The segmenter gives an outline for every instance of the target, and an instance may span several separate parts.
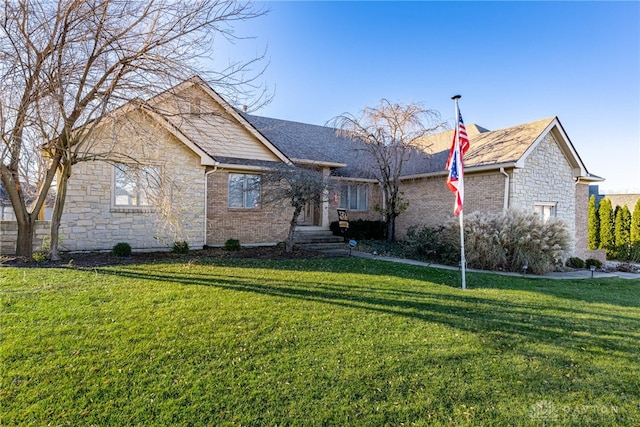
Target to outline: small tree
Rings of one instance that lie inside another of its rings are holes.
[[[444,123],[440,119],[438,111],[426,109],[417,103],[407,104],[393,103],[383,98],[376,107],[367,107],[357,116],[347,113],[333,119],[332,123],[342,135],[351,138],[354,142],[352,149],[358,151],[362,168],[371,171],[382,187],[383,195],[383,206],[378,207],[387,224],[387,239],[392,242],[395,238],[395,219],[409,206],[399,189],[401,177],[411,159],[428,156],[421,144],[424,137],[444,128]]]
[[[314,168],[308,168],[291,165],[281,165],[274,168],[263,175],[260,184],[262,188],[262,197],[263,203],[273,203],[284,202],[289,204],[293,209],[285,246],[286,252],[292,252],[293,248],[295,231],[298,219],[305,206],[309,203],[320,203],[328,200],[329,188],[330,183],[328,174]]]
[[[631,216],[628,208],[625,204],[622,208],[616,209],[615,226],[615,242],[617,258],[626,260],[629,258],[630,238]]]
[[[630,236],[631,244],[635,244],[640,243],[640,200],[639,198],[635,205],[631,221],[631,225]]]
[[[599,211],[600,231],[600,243],[599,248],[607,251],[607,255],[609,256],[615,244],[614,229],[614,219],[612,205],[609,199],[605,198],[600,201]]]
[[[595,195],[591,195],[589,202],[588,211],[588,250],[594,250],[598,249],[600,241],[600,235],[599,237],[600,228],[598,212]]]
[[[235,39],[232,24],[262,15],[251,3],[228,0],[205,0],[181,2],[160,0],[132,0],[36,1],[6,1],[0,11],[0,80],[3,86],[0,95],[0,176],[14,210],[18,227],[16,254],[31,258],[35,221],[56,178],[56,196],[51,224],[51,256],[57,258],[58,229],[63,211],[67,187],[74,166],[79,162],[112,158],[112,152],[95,153],[91,148],[91,135],[107,112],[135,98],[157,94],[192,75],[205,72],[201,58],[211,59],[214,39]],[[252,69],[255,59],[210,72],[210,81],[217,83],[217,89],[240,96],[252,91],[256,76]],[[35,158],[30,154],[41,149],[46,152],[46,160],[39,163],[40,170],[34,171]],[[24,186],[33,177],[34,184]]]

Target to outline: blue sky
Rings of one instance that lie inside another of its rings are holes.
[[[269,65],[261,79],[274,91],[273,101],[254,114],[321,125],[343,112],[357,113],[366,106],[375,106],[381,98],[401,102],[419,102],[440,112],[449,121],[455,113],[451,95],[461,94],[460,107],[465,123],[476,123],[493,130],[557,115],[590,173],[607,178],[600,188],[611,191],[640,191],[640,2],[299,2],[256,3],[271,9],[267,15],[235,27],[239,36],[254,36],[218,52],[222,57],[241,60],[267,49]]]

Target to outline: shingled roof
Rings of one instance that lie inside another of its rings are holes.
[[[295,163],[304,164],[317,164],[336,168],[333,175],[345,177],[374,178],[371,167],[371,160],[367,161],[361,149],[362,143],[342,135],[334,128],[259,116],[242,113],[243,117],[257,130],[290,159]]]
[[[365,143],[342,135],[334,128],[248,114],[233,108],[201,79],[195,76],[182,85],[199,85],[234,118],[255,136],[281,160],[301,164],[316,164],[332,168],[335,176],[374,179],[377,168],[371,156],[362,148]],[[470,141],[470,148],[465,157],[465,169],[469,172],[505,167],[522,167],[526,158],[548,133],[552,133],[573,169],[576,177],[591,177],[556,116],[540,120],[494,131],[472,124],[466,126]],[[214,115],[206,120],[197,115],[179,122],[174,118],[165,118],[187,141],[192,143],[194,149],[201,150],[216,161],[221,163],[264,167],[264,161],[253,161],[249,159],[222,158],[209,140],[225,141],[224,134],[219,138],[208,138],[217,132],[217,120],[227,120]],[[408,178],[445,173],[445,165],[453,136],[453,130],[428,136],[422,139],[403,168],[403,175]]]
[[[372,177],[370,159],[367,167],[363,167],[363,151],[358,149],[357,144],[363,144],[339,134],[335,128],[300,123],[246,114],[241,114],[244,118],[288,157],[298,163],[313,163],[332,165],[336,167],[344,166],[336,171],[338,175],[354,177]],[[553,124],[560,125],[556,117],[553,117],[494,131],[490,131],[480,126],[472,124],[466,126],[470,141],[470,148],[465,157],[465,166],[469,169],[476,167],[490,168],[492,166],[514,165],[521,161],[527,152]],[[443,172],[453,136],[453,129],[423,138],[419,145],[424,147],[424,151],[417,150],[406,164],[403,170],[404,177]],[[567,139],[568,148],[564,151],[575,152]],[[576,153],[574,161],[581,165]]]

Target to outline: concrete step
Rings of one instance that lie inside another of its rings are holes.
[[[322,251],[342,249],[340,250],[346,250],[348,249],[347,245],[343,242],[337,243],[296,243],[296,246],[309,250]]]
[[[295,231],[294,237],[294,241],[299,244],[311,244],[316,243],[321,244],[334,244],[343,243],[344,241],[343,237],[339,236],[335,236],[330,230],[313,228],[307,229],[302,228],[301,230],[300,228]]]

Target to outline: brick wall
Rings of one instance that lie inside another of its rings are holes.
[[[382,214],[375,210],[375,205],[382,206],[382,193],[380,185],[375,182],[363,183],[368,185],[368,209],[365,211],[360,211],[348,210],[348,217],[350,221],[361,220],[366,220],[377,221],[382,220]],[[343,180],[337,184],[335,189],[332,192],[329,202],[329,222],[333,222],[338,220],[337,209],[340,208],[340,183],[348,183],[349,181]],[[364,184],[361,182],[354,182],[355,183]]]
[[[223,245],[229,239],[237,239],[242,244],[273,244],[284,241],[287,235],[292,214],[292,208],[285,203],[267,203],[257,209],[236,209],[228,208],[228,179],[229,171],[220,170],[207,175],[207,236],[206,245],[217,246]]]
[[[431,177],[404,181],[401,189],[409,203],[408,209],[397,218],[396,227],[396,238],[403,239],[408,229],[412,226],[437,226],[453,218],[454,202],[454,195],[446,185],[446,175]],[[504,203],[505,176],[496,171],[495,173],[465,174],[465,203],[464,208],[465,212],[481,211],[486,212],[502,212]]]
[[[589,184],[580,183],[576,185],[575,200],[575,246],[574,255],[583,259],[594,258],[596,255],[587,250],[588,244],[588,213],[589,191]]]

